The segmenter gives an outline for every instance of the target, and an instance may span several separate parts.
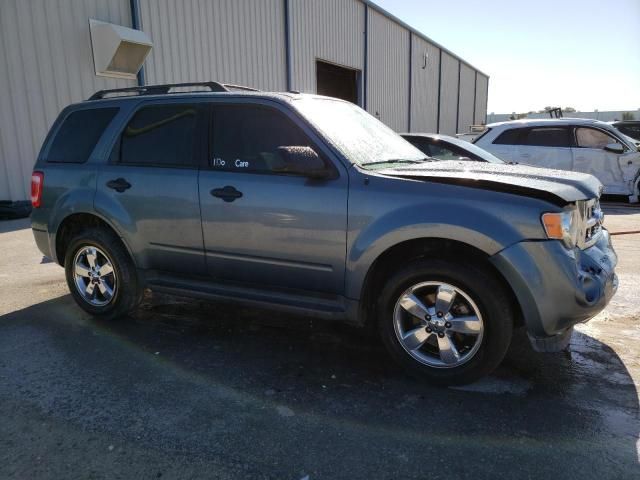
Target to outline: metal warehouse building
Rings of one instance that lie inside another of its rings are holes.
[[[147,84],[215,80],[273,91],[293,90],[336,96],[354,101],[397,131],[454,133],[468,130],[470,125],[485,122],[489,77],[440,45],[367,0],[2,0],[0,7],[0,105],[0,196],[1,208],[12,208],[29,199],[29,176],[45,134],[63,106],[86,99],[97,90]]]

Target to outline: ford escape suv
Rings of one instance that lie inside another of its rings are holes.
[[[32,177],[32,227],[37,245],[46,256],[64,266],[69,289],[79,306],[93,315],[109,319],[126,314],[139,304],[143,289],[215,300],[224,300],[375,327],[391,355],[412,372],[440,384],[468,383],[495,369],[506,353],[514,327],[525,327],[535,349],[545,352],[565,348],[575,324],[593,317],[605,307],[617,288],[616,259],[599,205],[601,185],[592,175],[511,165],[456,161],[433,161],[362,109],[345,101],[312,95],[253,92],[211,82],[194,86],[208,91],[175,92],[171,85],[98,92],[87,101],[65,108],[53,125],[39,155]]]

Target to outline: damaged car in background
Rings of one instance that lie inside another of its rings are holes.
[[[640,191],[640,148],[635,141],[607,123],[590,119],[561,118],[557,119],[527,119],[489,124],[483,134],[474,140],[474,144],[490,152],[505,161],[523,163],[536,166],[587,173],[594,175],[604,185],[604,194],[625,196],[633,203],[638,202]]]

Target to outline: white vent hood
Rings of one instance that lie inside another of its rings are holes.
[[[151,50],[152,43],[149,37],[142,31],[96,20],[89,19],[93,56],[96,75],[120,78],[135,79],[146,57]]]

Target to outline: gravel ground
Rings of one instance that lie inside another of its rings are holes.
[[[26,220],[0,222],[0,412],[0,478],[265,478],[282,479],[541,478],[640,478],[639,450],[640,320],[640,234],[625,233],[640,230],[640,208],[609,206],[606,219],[620,257],[620,290],[608,308],[589,323],[579,326],[568,352],[542,355],[524,348],[515,349],[492,377],[462,388],[438,388],[413,381],[394,366],[378,342],[367,340],[361,331],[343,326],[159,295],[149,296],[136,314],[114,323],[97,322],[77,308],[67,292],[62,269],[43,258],[35,246]]]

